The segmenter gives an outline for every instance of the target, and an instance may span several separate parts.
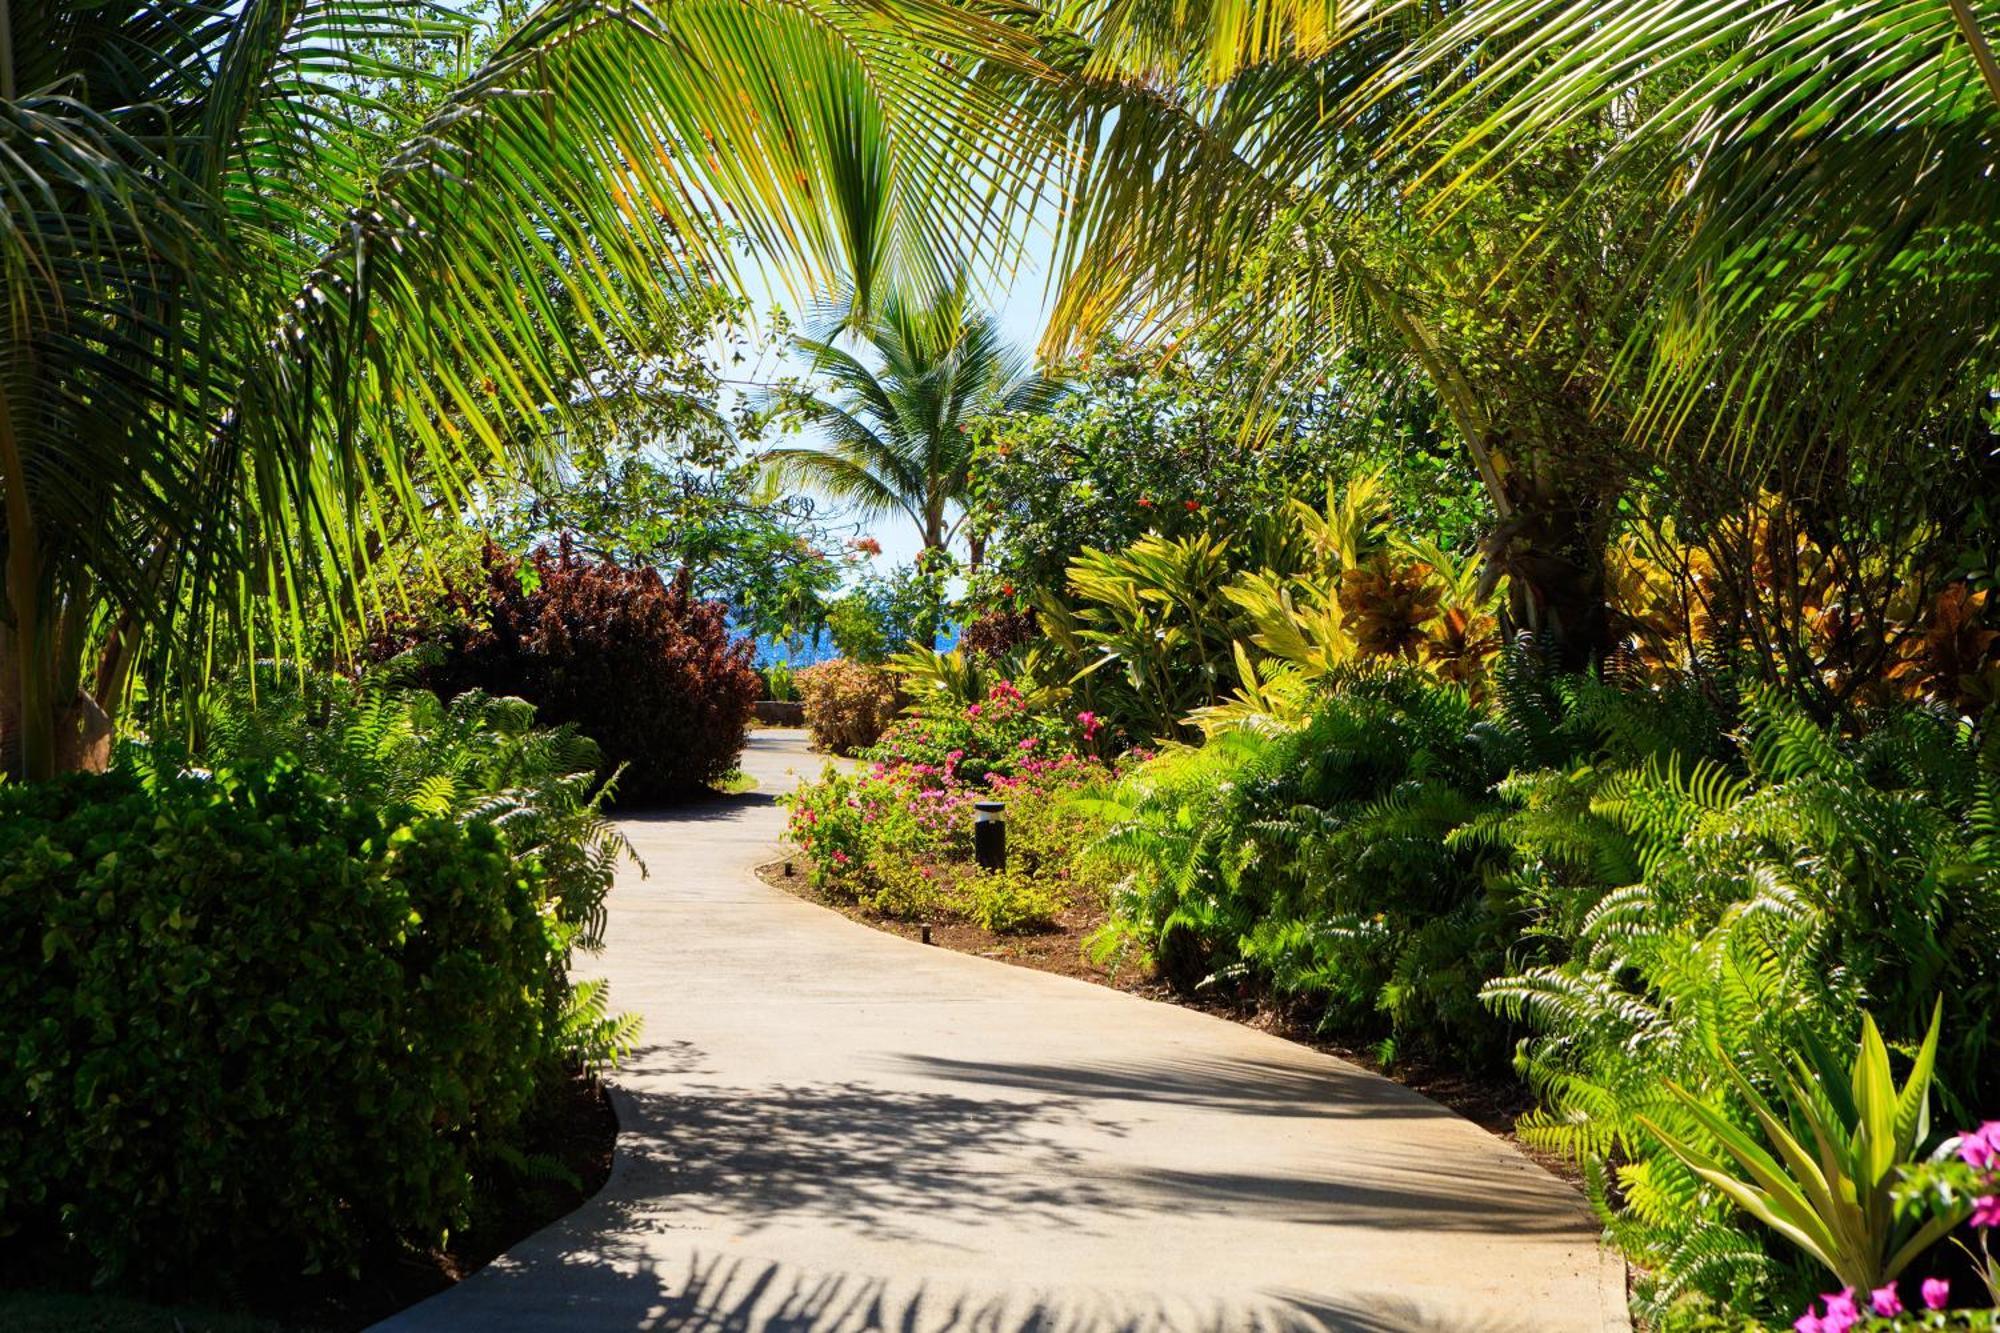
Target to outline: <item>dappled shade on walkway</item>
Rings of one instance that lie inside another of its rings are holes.
[[[1326,1056],[1218,1019],[1063,978],[910,944],[768,888],[749,874],[783,830],[772,794],[818,766],[794,733],[758,732],[745,760],[758,792],[626,824],[652,873],[623,877],[611,900],[610,951],[583,968],[612,978],[614,1004],[646,1015],[642,1045],[616,1077],[621,1133],[612,1179],[598,1197],[456,1288],[389,1322],[390,1329],[637,1329],[828,1333],[867,1329],[1007,1333],[1246,1333],[1605,1330],[1624,1327],[1622,1267],[1598,1248],[1596,1227],[1577,1195],[1491,1136],[1403,1087]]]

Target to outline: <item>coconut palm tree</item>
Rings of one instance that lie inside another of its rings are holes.
[[[875,319],[859,321],[865,342],[880,361],[873,366],[840,345],[837,328],[857,322],[845,319],[825,336],[802,339],[800,346],[827,387],[796,404],[826,438],[820,444],[766,450],[765,464],[782,482],[811,487],[870,516],[902,515],[915,526],[924,554],[949,548],[963,523],[979,426],[1008,413],[1045,410],[1065,392],[1062,384],[1039,373],[1019,351],[1006,345],[993,318],[967,309],[967,282],[961,276],[929,299],[890,294]],[[975,568],[981,554],[975,537],[969,552]]]
[[[452,6],[397,0],[19,0],[0,4],[0,726],[0,774],[33,777],[103,761],[108,722],[136,677],[197,674],[231,652],[264,651],[311,614],[351,623],[374,595],[371,556],[394,515],[457,502],[490,464],[519,460],[549,434],[523,425],[566,411],[595,351],[637,345],[679,276],[728,273],[742,239],[813,289],[849,279],[865,311],[884,282],[931,279],[920,258],[963,246],[969,226],[998,217],[985,191],[1016,170],[1010,105],[963,83],[928,51],[945,31],[1025,53],[1005,30],[934,0],[676,0],[546,0],[491,43]],[[965,176],[968,157],[987,161],[976,201]]]
[[[1517,623],[1547,623],[1589,650],[1605,647],[1603,542],[1627,477],[1664,469],[1682,491],[1797,494],[1816,508],[1859,473],[1889,479],[1918,457],[1936,471],[1940,437],[1957,436],[1955,459],[1976,455],[1983,396],[2000,371],[2000,177],[2000,67],[1990,48],[2000,17],[1996,0],[1654,0],[1612,9],[1560,0],[1472,0],[1447,7],[1249,0],[1171,6],[1079,0],[1059,8],[1058,79],[1025,81],[1021,100],[1069,133],[1064,294],[1055,325],[1082,344],[1109,320],[1234,322],[1247,336],[1346,341],[1385,337],[1428,375],[1489,492],[1496,520],[1487,543],[1492,568],[1507,571]],[[1467,322],[1504,335],[1467,344]]]

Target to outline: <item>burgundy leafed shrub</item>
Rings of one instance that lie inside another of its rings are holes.
[[[752,646],[746,638],[732,641],[722,604],[694,599],[682,580],[669,584],[652,569],[635,570],[579,557],[565,538],[557,549],[540,548],[523,562],[489,544],[483,558],[486,587],[469,599],[469,619],[442,631],[441,654],[420,672],[425,685],[448,699],[474,686],[496,695],[516,695],[536,705],[539,721],[552,725],[573,723],[602,748],[608,769],[627,764],[616,791],[620,803],[646,803],[692,797],[731,771],[739,758],[761,684],[750,664]],[[392,652],[416,645],[408,637],[385,646]]]
[[[1039,623],[1032,610],[991,610],[964,625],[958,643],[966,651],[992,657],[998,657],[1017,647],[1033,643],[1040,635]]]

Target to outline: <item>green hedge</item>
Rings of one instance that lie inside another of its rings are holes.
[[[462,1218],[478,1153],[507,1140],[554,1054],[559,943],[532,868],[517,867],[493,828],[347,804],[306,773],[281,763],[262,769],[158,780],[150,792],[128,775],[86,776],[0,790],[0,1107],[0,1234],[89,1256],[102,1278],[138,1283],[347,1267],[367,1241],[394,1234],[430,1240]]]

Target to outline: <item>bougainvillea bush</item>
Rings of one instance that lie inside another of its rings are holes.
[[[389,631],[376,644],[382,656],[413,647],[429,651],[419,679],[445,699],[473,689],[526,699],[548,725],[573,724],[602,749],[606,773],[623,766],[617,789],[621,801],[643,803],[683,799],[701,794],[735,768],[762,685],[751,665],[752,644],[730,634],[724,604],[694,598],[685,579],[665,580],[653,569],[632,569],[580,557],[567,540],[518,560],[489,544],[484,555],[485,585],[471,592],[453,592],[461,614],[421,635]]]
[[[806,860],[810,882],[819,889],[896,919],[965,918],[994,931],[1031,930],[1051,923],[1071,903],[1077,876],[1076,853],[1084,844],[1083,819],[1070,797],[1110,777],[1113,768],[1090,752],[1102,725],[1088,712],[1071,718],[1030,710],[1011,681],[993,684],[985,698],[970,704],[928,700],[920,713],[897,722],[867,754],[868,767],[845,773],[832,768],[790,797],[790,836]],[[1006,802],[1010,862],[1005,872],[982,872],[973,865],[973,806],[982,799]]]
[[[939,774],[949,772],[954,783],[977,784],[1027,771],[1030,765],[1091,750],[1102,727],[1091,713],[1070,717],[1031,708],[1025,696],[1012,682],[1003,680],[991,686],[985,698],[964,704],[941,694],[928,695],[884,732],[863,757],[888,768],[913,767]]]

